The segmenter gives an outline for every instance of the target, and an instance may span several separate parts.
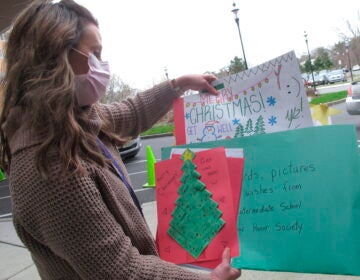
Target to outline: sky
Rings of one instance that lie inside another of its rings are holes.
[[[239,34],[232,11],[234,0],[117,0],[77,0],[77,2],[87,7],[99,21],[103,44],[103,58],[109,61],[112,73],[118,75],[124,82],[137,89],[144,90],[166,79],[165,72],[166,67],[170,79],[186,74],[210,72],[215,72],[228,65],[235,56],[243,58]],[[246,58],[249,68],[258,65],[290,51],[294,50],[298,57],[307,53],[304,31],[308,33],[308,42],[310,51],[320,47],[330,47],[341,40],[338,32],[348,32],[346,21],[359,25],[359,19],[357,15],[360,10],[360,0],[346,0],[333,2],[326,0],[307,0],[297,1],[275,0],[271,1],[261,0],[234,1],[239,12],[240,29]]]

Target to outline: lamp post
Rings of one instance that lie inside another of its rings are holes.
[[[167,80],[169,80],[168,71],[166,66],[164,69],[165,75]]]
[[[307,36],[308,36],[306,31],[304,31],[304,35],[306,44],[307,45],[308,57],[310,65],[310,69],[312,74],[313,86],[315,93],[316,91],[316,87],[314,77],[313,69],[311,59],[310,53],[308,45],[308,41]]]
[[[353,78],[352,67],[350,59],[349,48],[349,43],[347,39],[345,42],[345,46],[348,60],[350,75],[351,73],[351,82],[353,82]]]
[[[240,30],[239,23],[238,13],[239,9],[235,7],[237,6],[236,5],[234,1],[233,3],[233,7],[232,11],[235,17],[235,21],[237,26],[240,39],[242,50],[244,60],[245,70],[249,69],[248,68],[246,59],[243,45],[242,38]]]

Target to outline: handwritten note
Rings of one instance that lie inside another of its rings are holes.
[[[218,145],[233,148],[237,146],[244,148],[245,162],[242,192],[237,225],[241,246],[241,256],[233,259],[233,267],[248,269],[316,273],[360,275],[360,222],[360,163],[354,126],[344,125],[314,127],[229,140],[186,145],[186,147],[208,148]],[[166,157],[171,148],[163,149],[163,156]]]
[[[184,162],[178,157],[156,163],[156,173],[157,183],[156,192],[158,219],[157,241],[160,257],[165,260],[178,264],[193,263],[197,263],[206,265],[208,261],[216,260],[220,260],[224,247],[230,247],[233,256],[237,256],[239,252],[238,239],[236,227],[236,217],[234,209],[230,178],[228,171],[225,151],[222,147],[197,153],[193,163],[197,166],[197,170],[201,175],[201,180],[212,195],[212,199],[218,204],[218,208],[222,214],[221,218],[226,222],[224,226],[198,258],[194,258],[181,247],[175,240],[171,238],[167,232],[172,218],[171,214],[175,207],[175,201],[179,198],[178,189],[181,184],[180,179],[183,174],[181,168]],[[193,217],[195,223],[202,217]],[[216,263],[210,262],[214,265]]]
[[[357,240],[360,233],[359,219],[360,215],[357,205],[360,197],[360,170],[354,133],[350,130],[338,131],[333,127],[329,133],[320,133],[316,136],[311,130],[299,133],[287,133],[286,140],[280,141],[278,135],[267,135],[261,139],[254,137],[253,142],[257,149],[245,149],[246,164],[244,174],[243,194],[239,211],[238,225],[240,237],[242,241],[242,255],[233,262],[236,267],[306,272],[353,274],[360,274],[360,244]]]
[[[198,94],[186,96],[174,102],[175,135],[177,144],[194,143],[211,141],[255,135],[300,128],[308,127],[313,125],[309,108],[295,52],[290,52],[249,70],[217,80],[215,84],[219,89],[219,95]]]

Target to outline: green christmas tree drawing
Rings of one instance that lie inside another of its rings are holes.
[[[245,130],[245,134],[250,135],[253,133],[253,126],[252,119],[248,119],[247,123],[246,124]]]
[[[184,162],[182,167],[183,175],[181,178],[181,185],[178,191],[179,196],[175,203],[176,207],[172,213],[172,219],[167,233],[181,246],[191,255],[195,258],[199,257],[203,251],[210,243],[224,225],[225,221],[221,219],[222,213],[218,208],[218,204],[212,198],[212,194],[207,190],[205,185],[200,180],[201,175],[196,171],[196,167],[193,161],[195,154],[191,150],[186,149],[181,158]]]
[[[242,124],[240,122],[239,124],[236,128],[234,137],[237,138],[244,137],[244,128]]]
[[[263,115],[260,115],[257,120],[255,124],[254,135],[265,134],[265,125],[264,120],[262,116]]]

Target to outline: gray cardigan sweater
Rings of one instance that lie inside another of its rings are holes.
[[[17,233],[30,252],[42,279],[188,279],[209,279],[209,274],[197,274],[160,259],[152,236],[144,219],[135,205],[127,189],[111,167],[102,168],[97,165],[83,161],[89,175],[85,176],[69,174],[59,179],[60,165],[56,152],[49,154],[51,161],[49,168],[52,175],[46,181],[37,173],[34,162],[35,148],[43,140],[38,136],[34,135],[31,130],[21,127],[14,130],[9,140],[12,157],[9,178],[13,209],[13,220]],[[110,105],[99,104],[90,108],[88,112],[92,130],[95,134],[99,133],[101,125],[100,113],[110,121],[115,132],[124,137],[136,135],[152,126],[156,121],[168,111],[176,95],[169,83],[165,82],[128,100]],[[118,161],[128,179],[128,175],[115,146],[103,140],[114,157]]]

